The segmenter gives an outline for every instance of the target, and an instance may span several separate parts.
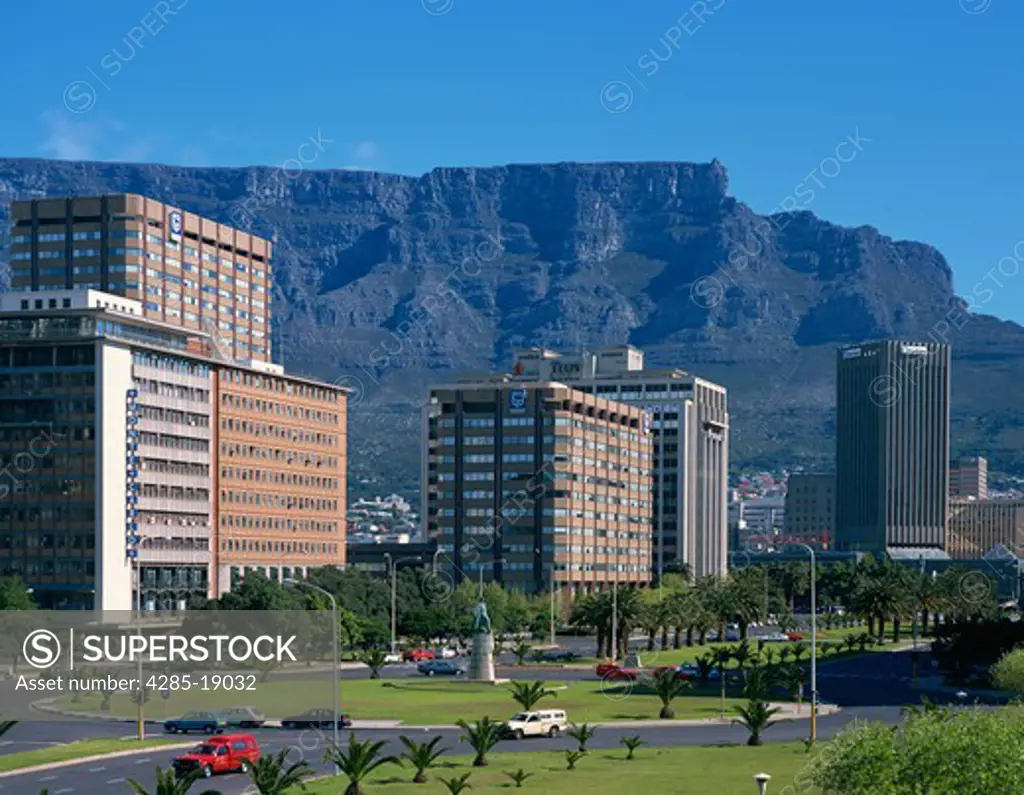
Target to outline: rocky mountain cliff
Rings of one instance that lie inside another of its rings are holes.
[[[763,218],[728,194],[727,174],[721,163],[573,163],[437,169],[420,177],[349,171],[308,171],[287,175],[270,168],[201,168],[12,159],[0,160],[0,221],[10,199],[123,191],[145,194],[277,240],[274,343],[287,368],[354,387],[350,449],[353,481],[383,476],[391,487],[415,486],[418,479],[419,408],[427,384],[457,372],[508,368],[512,347],[539,344],[567,349],[630,342],[650,350],[649,359],[716,379],[730,388],[733,464],[831,466],[835,344],[887,336],[944,337],[954,346],[954,452],[986,454],[996,467],[1024,470],[1024,419],[1011,396],[1024,374],[1024,328],[988,316],[964,314],[954,325],[943,318],[960,312],[947,262],[926,244],[893,240],[871,227],[841,228],[805,212]]]

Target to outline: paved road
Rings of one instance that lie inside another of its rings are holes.
[[[843,705],[841,713],[819,719],[819,738],[828,739],[853,719],[878,720],[891,724],[900,720],[901,705],[920,703],[920,691],[912,689],[910,655],[905,653],[880,654],[823,662],[819,668],[819,690],[823,701]],[[128,790],[125,780],[132,777],[149,786],[154,782],[154,766],[167,766],[176,752],[155,750],[151,753],[55,769],[51,771],[0,778],[0,795],[35,795],[45,786],[51,795],[87,795]],[[649,727],[599,730],[590,744],[596,749],[619,747],[619,738],[625,734],[638,734],[654,747],[736,744],[746,741],[746,731],[741,727],[724,724],[678,727]],[[11,744],[0,747],[2,754],[82,737],[123,736],[132,733],[132,724],[114,724],[92,721],[67,721],[59,723],[28,722],[17,725],[4,739]],[[264,751],[273,752],[290,746],[318,769],[327,772],[320,758],[326,743],[315,731],[297,732],[269,729],[255,732]],[[794,741],[807,736],[807,720],[781,722],[767,731],[764,738],[770,742]],[[494,753],[514,750],[551,750],[571,747],[573,741],[563,738],[500,743]],[[248,788],[248,779],[240,775],[218,776],[214,786],[226,795],[240,795]],[[398,736],[411,730],[379,730],[358,730],[358,737],[389,740],[391,752],[398,752]],[[469,753],[468,747],[460,743],[457,731],[448,730],[426,734],[441,734],[454,752]],[[940,702],[957,702],[955,695],[938,692],[929,696]]]

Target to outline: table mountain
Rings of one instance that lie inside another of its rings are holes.
[[[374,486],[415,487],[418,480],[419,409],[428,384],[461,372],[510,368],[512,347],[539,344],[568,349],[631,342],[647,349],[654,363],[678,366],[721,382],[730,389],[734,466],[831,465],[834,416],[834,347],[841,343],[888,336],[945,338],[954,346],[953,445],[955,453],[985,453],[996,467],[1024,470],[1024,420],[1012,397],[1024,374],[1024,331],[1014,323],[963,311],[945,258],[930,245],[891,239],[872,227],[843,228],[803,212],[763,218],[728,193],[726,169],[719,163],[561,163],[479,168],[439,168],[418,177],[354,171],[283,172],[269,168],[193,168],[153,165],[0,159],[0,203],[19,198],[128,191],[154,197],[277,240],[274,343],[288,369],[353,386],[350,460],[354,483],[377,480]],[[974,306],[983,312],[984,295],[974,288]]]

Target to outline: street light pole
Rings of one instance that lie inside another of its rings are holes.
[[[390,602],[390,619],[391,651],[394,655],[397,643],[396,632],[396,564],[389,552],[383,554],[386,561],[386,572],[390,572],[391,587]]]
[[[555,563],[552,559],[550,575],[550,583],[549,587],[550,593],[550,644],[553,648],[556,644],[555,600]]]
[[[815,553],[811,545],[797,542],[793,545],[801,547],[809,553],[811,565],[810,579],[811,609],[811,705],[810,728],[810,743],[816,742],[817,730],[817,702],[818,698],[817,685],[817,631],[816,576]]]
[[[617,572],[616,578],[613,582],[613,604],[611,630],[612,660],[618,660],[617,650],[617,620]]]
[[[339,657],[338,638],[337,603],[335,597],[326,589],[306,581],[299,581],[292,579],[287,579],[284,584],[299,587],[305,587],[324,595],[329,599],[331,606],[332,628],[333,674],[333,709],[334,713],[332,721],[333,733],[333,744],[335,748],[339,748],[338,724],[340,713],[340,694],[339,673],[340,661]],[[340,774],[340,768],[335,763],[335,775]]]

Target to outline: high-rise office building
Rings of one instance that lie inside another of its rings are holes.
[[[841,550],[898,553],[942,549],[945,544],[949,483],[950,350],[948,345],[890,340],[840,348],[837,353],[836,474],[836,542]]]
[[[835,531],[836,477],[832,474],[792,473],[788,478],[785,502],[785,535],[787,541],[799,541],[819,549],[827,549],[831,547]]]
[[[970,498],[978,500],[987,500],[988,493],[987,460],[983,457],[960,457],[950,471],[950,497],[955,499],[964,498]]]
[[[541,348],[515,350],[512,372],[499,377],[521,382],[562,382],[584,393],[642,408],[650,414],[654,445],[654,546],[652,550],[652,571],[656,574],[668,567],[686,563],[696,577],[725,574],[728,560],[728,486],[729,420],[726,388],[675,368],[655,368],[646,364],[643,350],[626,344],[572,355]]]
[[[0,573],[21,576],[44,607],[116,610],[178,608],[192,596],[219,596],[253,569],[280,581],[315,566],[345,563],[346,420],[345,389],[288,374],[269,360],[269,243],[141,196],[122,195],[92,198],[44,199],[12,204],[14,291],[0,295],[0,518]]]
[[[223,356],[243,360],[271,361],[269,300],[272,292],[271,242],[176,207],[131,193],[90,197],[66,197],[16,201],[11,204],[11,274],[13,291],[45,292],[93,289],[139,301],[145,318],[205,332]],[[42,309],[50,304],[44,294],[21,308]]]
[[[429,538],[437,540],[440,565],[455,578],[498,582],[513,590],[530,593],[558,590],[576,593],[600,590],[614,582],[639,584],[650,581],[652,442],[644,410],[554,383],[542,382],[527,384],[490,379],[432,387],[423,414],[423,513]]]
[[[1018,557],[1024,556],[1024,500],[982,500],[958,498],[951,501],[946,549],[951,558],[958,559],[981,559],[1001,545],[1012,555]]]

